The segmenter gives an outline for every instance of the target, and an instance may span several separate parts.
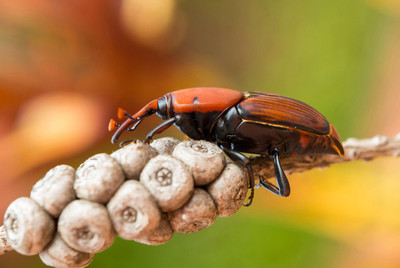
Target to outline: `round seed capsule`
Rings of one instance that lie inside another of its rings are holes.
[[[4,227],[5,226],[0,226],[0,255],[1,255],[8,252],[13,250],[12,248],[7,241],[6,233]]]
[[[141,172],[144,167],[151,158],[157,155],[157,151],[149,145],[142,142],[135,142],[137,143],[132,143],[112,153],[111,156],[117,160],[121,165],[127,179],[133,179],[138,180]]]
[[[228,162],[226,166],[223,171],[218,178],[207,186],[207,190],[213,199],[216,205],[218,216],[222,217],[226,217],[230,216],[236,212],[242,206],[245,199],[248,188],[248,181],[247,174],[243,168],[232,162]]]
[[[200,140],[188,140],[181,143],[176,146],[173,152],[173,156],[183,161],[188,167],[193,176],[194,181],[197,186],[205,185],[209,183],[215,179],[221,172],[224,167],[225,163],[225,157],[222,150],[212,143]]]
[[[116,160],[107,154],[101,153],[91,157],[87,160],[77,169],[74,187],[77,197],[88,200],[100,203],[106,203],[112,196],[123,182],[125,178],[121,167]]]
[[[58,223],[58,230],[62,238],[69,246],[78,251],[90,253],[94,253],[102,251],[111,246],[114,240],[114,233],[111,222],[107,210],[103,205],[93,202],[85,200],[76,200],[68,204],[61,214]]]
[[[162,211],[166,212],[175,210],[182,206],[190,197],[194,188],[193,180],[191,175],[184,164],[180,160],[168,155],[159,155],[150,160],[143,170],[140,176],[140,180],[153,196]]]
[[[109,213],[115,230],[121,238],[131,240],[140,235],[148,233],[157,227],[160,223],[161,213],[156,203],[146,188],[139,182],[135,180],[130,180],[125,182],[111,199],[108,204],[107,207]]]
[[[190,233],[199,231],[211,225],[216,220],[217,214],[215,205],[212,199],[208,193],[204,189],[196,188],[192,197],[184,206],[177,210],[172,212],[168,213],[168,215],[172,228],[176,231],[180,233]]]
[[[163,213],[162,216],[159,226],[151,232],[140,236],[133,239],[137,242],[144,244],[151,245],[160,245],[165,243],[169,241],[173,236],[174,232],[168,219],[167,213]]]
[[[86,253],[77,251],[69,246],[62,240],[61,236],[57,233],[53,240],[49,244],[44,250],[39,253],[40,258],[46,265],[61,268],[67,268],[71,267],[76,268],[86,267],[90,264],[94,257],[94,253]]]
[[[176,145],[180,143],[180,142],[178,139],[170,137],[162,137],[151,142],[150,145],[152,147],[159,153],[157,154],[167,154],[171,155]]]
[[[73,188],[75,177],[75,170],[71,167],[67,165],[59,165],[47,172],[45,176],[34,185],[31,192],[30,197],[40,205],[48,213],[55,218],[59,216],[61,212],[67,204],[76,198],[74,188]]]
[[[6,211],[4,218],[4,226],[6,233],[8,242],[14,250],[24,255],[34,255],[39,253],[50,241],[52,239],[55,228],[55,223],[51,216],[42,209],[36,202],[31,199],[26,197],[22,197],[12,202]]]

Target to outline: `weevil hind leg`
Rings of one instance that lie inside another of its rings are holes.
[[[272,154],[273,159],[274,163],[275,179],[276,177],[277,186],[274,185],[266,180],[262,178],[260,178],[260,185],[277,195],[286,197],[290,195],[290,185],[288,180],[283,170],[279,160],[279,153],[278,149],[275,149]]]
[[[219,145],[219,146],[231,160],[240,165],[246,168],[248,174],[249,180],[249,184],[248,188],[250,189],[250,194],[248,198],[247,204],[243,204],[246,206],[250,206],[253,200],[254,196],[254,190],[255,186],[254,179],[253,171],[251,166],[250,161],[247,157],[240,153],[229,149],[222,145]]]

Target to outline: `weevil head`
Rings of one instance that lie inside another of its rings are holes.
[[[121,109],[118,110],[118,118],[124,117],[128,118],[121,124],[117,123],[115,120],[111,119],[108,127],[110,131],[115,130],[111,140],[112,143],[116,143],[123,132],[128,130],[133,132],[143,119],[155,113],[156,113],[161,117],[159,114],[163,115],[166,112],[163,110],[167,109],[162,105],[159,110],[158,106],[159,98],[150,102],[136,113],[132,115]]]

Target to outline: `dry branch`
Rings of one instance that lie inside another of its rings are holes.
[[[332,164],[351,161],[362,160],[366,160],[368,161],[381,156],[387,156],[400,157],[400,133],[391,138],[383,136],[377,136],[367,139],[360,139],[350,138],[343,143],[345,151],[345,155],[343,157],[332,155],[303,156],[299,156],[281,159],[281,163],[287,175],[296,172],[301,172],[315,168],[323,168],[328,167]],[[259,156],[251,159],[252,166],[255,174],[269,178],[274,177],[273,162],[268,158]],[[7,241],[3,226],[0,226],[0,255],[12,250],[12,249]]]
[[[287,175],[296,172],[301,172],[315,168],[324,168],[328,167],[332,164],[360,160],[368,161],[381,156],[391,156],[396,157],[400,156],[400,132],[397,135],[391,138],[384,136],[377,136],[365,139],[348,138],[343,144],[345,152],[345,155],[341,157],[336,155],[319,155],[311,156],[305,155],[281,159],[281,162],[283,169]],[[254,173],[267,178],[275,177],[274,176],[273,162],[266,157],[260,156],[251,159],[251,161]]]

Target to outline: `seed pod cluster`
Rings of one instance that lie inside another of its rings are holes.
[[[215,145],[209,142],[188,140],[180,142],[172,138],[160,138],[149,145],[141,142],[132,143],[114,152],[110,155],[103,153],[89,158],[75,171],[71,166],[63,165],[55,167],[36,183],[31,192],[30,198],[23,197],[16,200],[7,209],[1,231],[5,234],[8,244],[21,254],[30,255],[38,254],[45,264],[56,267],[86,267],[92,260],[95,253],[105,250],[113,243],[115,234],[126,240],[130,240],[149,245],[160,245],[170,240],[175,232],[184,233],[197,232],[213,224],[217,217],[226,217],[235,213],[242,205],[246,196],[248,184],[247,175],[243,168],[227,160],[222,151]]]

